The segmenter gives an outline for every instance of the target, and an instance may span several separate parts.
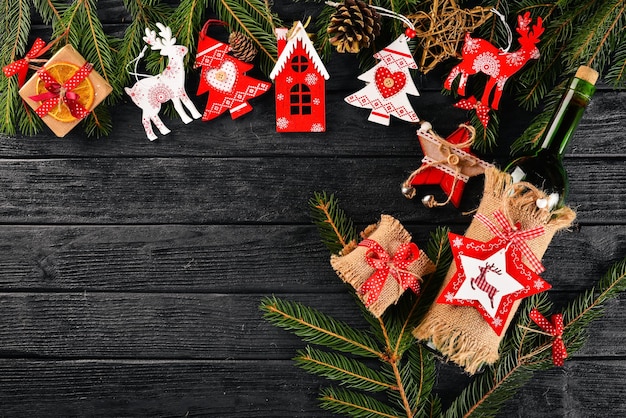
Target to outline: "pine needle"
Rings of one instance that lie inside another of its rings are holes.
[[[336,254],[353,241],[356,241],[357,233],[352,221],[339,206],[339,202],[332,193],[329,197],[325,192],[322,193],[315,193],[313,198],[308,202],[311,209],[311,216],[314,222],[317,227],[323,243],[331,253]]]

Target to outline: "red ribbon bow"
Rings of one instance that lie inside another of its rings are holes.
[[[469,98],[461,100],[454,105],[454,107],[469,110],[475,109],[477,117],[485,128],[487,127],[490,119],[489,113],[490,107],[477,100],[474,96],[469,97]]]
[[[419,249],[415,243],[405,243],[401,245],[393,256],[390,256],[382,246],[378,242],[369,239],[365,239],[358,245],[370,248],[365,257],[366,262],[376,270],[362,285],[358,291],[362,294],[368,294],[366,302],[367,307],[377,300],[390,273],[402,287],[405,290],[410,287],[415,293],[419,293],[420,286],[417,276],[406,270],[409,265],[418,260],[420,254]]]
[[[46,91],[48,92],[28,97],[33,101],[44,101],[35,111],[41,118],[46,115],[62,100],[68,107],[72,115],[77,119],[81,119],[88,115],[90,111],[82,106],[78,101],[79,95],[71,91],[92,72],[92,64],[86,63],[62,85],[49,74],[45,68],[41,68],[37,73],[40,78],[45,84]]]
[[[544,234],[546,230],[541,226],[525,230],[520,230],[518,225],[512,227],[502,212],[498,210],[492,214],[503,229],[498,228],[493,222],[484,215],[479,213],[474,216],[480,221],[496,236],[506,240],[520,250],[529,263],[531,268],[538,274],[546,270],[525,241],[536,238]]]
[[[534,322],[544,331],[554,337],[552,344],[552,358],[555,365],[560,367],[564,365],[564,359],[567,358],[567,353],[565,345],[562,339],[562,335],[564,330],[563,319],[563,314],[555,314],[551,316],[551,322],[535,308],[533,308],[530,313],[530,319]]]
[[[50,44],[47,48],[45,42],[38,37],[34,42],[31,48],[25,56],[25,57],[9,64],[3,67],[3,71],[6,77],[10,77],[18,73],[18,83],[19,87],[22,87],[26,79],[30,60],[37,58],[45,53],[50,46]]]

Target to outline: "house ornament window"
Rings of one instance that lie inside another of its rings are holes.
[[[296,72],[303,72],[307,70],[309,65],[309,61],[308,61],[307,57],[301,55],[297,55],[293,57],[291,61],[291,65],[292,69]]]
[[[303,84],[296,84],[291,88],[290,93],[290,111],[291,115],[310,115],[312,109],[311,105],[312,101],[312,97],[310,89],[307,85]]]

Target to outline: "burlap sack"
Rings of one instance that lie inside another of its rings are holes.
[[[415,338],[428,341],[442,354],[465,369],[468,373],[473,374],[484,364],[492,364],[499,358],[498,349],[505,332],[498,336],[475,308],[471,307],[434,303],[422,322],[413,332]],[[501,210],[513,224],[520,222],[522,230],[544,225],[545,233],[537,238],[527,241],[528,245],[537,258],[541,259],[554,235],[558,230],[568,227],[574,220],[575,214],[570,208],[564,207],[552,212],[537,207],[535,200],[548,197],[544,193],[527,184],[512,185],[511,177],[495,168],[486,170],[484,193],[478,212],[483,214],[497,224],[492,214],[497,210]],[[493,238],[493,235],[480,220],[474,219],[465,234],[466,237],[485,242]],[[456,272],[456,267],[453,261],[442,286],[442,291]],[[516,300],[503,330],[507,329],[521,301]]]
[[[332,266],[342,280],[350,284],[358,291],[363,284],[376,270],[367,263],[365,256],[369,249],[361,246],[346,247],[340,255],[332,255],[330,261]],[[388,215],[381,215],[381,220],[376,224],[365,229],[361,236],[375,241],[381,245],[389,255],[393,255],[402,244],[411,242],[411,235],[401,224],[398,220]],[[404,291],[402,287],[390,273],[377,300],[367,307],[375,317],[380,317],[389,306],[396,303]],[[407,267],[407,271],[413,273],[420,282],[423,276],[434,271],[435,267],[426,254],[420,250],[418,259]],[[365,302],[368,295],[359,293],[359,297]]]

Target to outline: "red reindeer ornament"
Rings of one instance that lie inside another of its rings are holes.
[[[470,33],[466,33],[462,53],[462,61],[452,69],[444,83],[444,89],[451,90],[453,81],[460,76],[457,90],[458,94],[464,96],[468,77],[478,73],[484,73],[489,77],[480,102],[473,97],[459,101],[455,106],[468,110],[475,108],[482,123],[486,126],[489,118],[488,113],[489,108],[497,110],[504,86],[507,80],[517,72],[531,59],[538,59],[540,55],[537,45],[544,30],[541,17],[537,18],[536,24],[530,28],[531,18],[527,11],[523,16],[519,15],[517,19],[518,23],[516,30],[519,35],[518,41],[521,47],[514,52],[508,52],[508,48],[504,50],[498,48],[486,40],[472,37]],[[495,91],[490,104],[490,96],[495,86]]]
[[[202,116],[203,121],[211,120],[230,110],[231,118],[235,119],[251,111],[253,107],[248,103],[249,99],[259,96],[269,90],[272,84],[245,75],[246,72],[252,69],[253,65],[242,61],[229,54],[231,47],[208,36],[206,32],[211,24],[225,25],[223,21],[208,20],[200,32],[196,57],[194,67],[202,67],[200,83],[197,92],[198,96],[208,91],[209,95],[206,107]]]

